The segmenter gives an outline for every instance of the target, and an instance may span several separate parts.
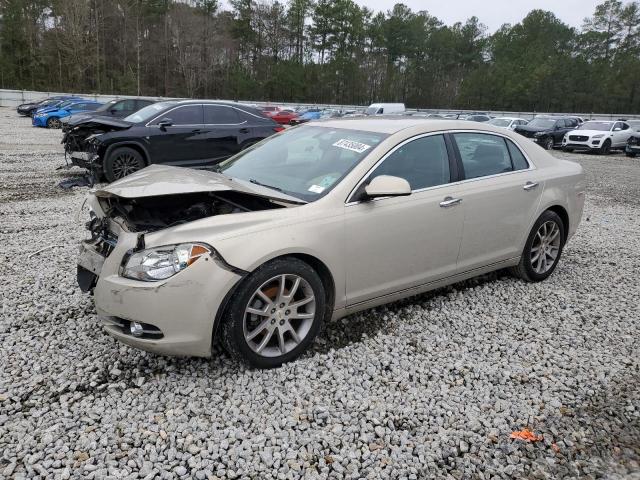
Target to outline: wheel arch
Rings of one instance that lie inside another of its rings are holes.
[[[561,219],[563,223],[564,229],[564,237],[563,241],[566,241],[568,234],[570,226],[569,220],[569,216],[567,210],[563,206],[556,204],[546,208],[545,211],[551,211],[557,214]]]
[[[284,254],[270,258],[258,265],[250,272],[240,278],[226,294],[215,315],[212,333],[212,343],[214,342],[227,309],[230,301],[237,289],[247,277],[264,265],[277,260],[292,258],[299,260],[305,263],[315,270],[320,277],[325,291],[326,311],[324,320],[326,324],[332,317],[335,302],[336,292],[335,282],[330,270],[326,264],[318,258],[310,254],[293,252]]]
[[[150,156],[147,149],[143,145],[138,142],[132,141],[123,141],[121,142],[114,143],[106,147],[103,157],[103,163],[114,150],[118,148],[125,147],[133,148],[141,154],[147,167],[150,163]]]

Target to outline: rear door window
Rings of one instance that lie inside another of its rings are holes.
[[[204,123],[208,125],[233,125],[241,122],[235,109],[231,107],[216,105],[204,105]]]
[[[454,133],[453,136],[459,151],[463,166],[466,179],[470,179],[499,174],[513,171],[510,154],[504,138],[499,136],[481,133]]]

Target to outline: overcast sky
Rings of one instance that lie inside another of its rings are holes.
[[[488,27],[489,33],[492,33],[505,23],[515,24],[524,18],[528,12],[534,9],[544,9],[552,12],[563,21],[571,26],[580,27],[584,18],[593,14],[596,6],[605,0],[445,0],[405,0],[401,2],[394,0],[355,0],[358,4],[367,6],[375,11],[388,11],[397,3],[404,3],[414,11],[425,10],[445,23],[450,25],[459,21],[464,22],[470,17],[475,15]]]

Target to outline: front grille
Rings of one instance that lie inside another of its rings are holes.
[[[589,140],[589,137],[587,136],[575,135],[570,135],[569,138],[569,140],[573,141],[577,141],[584,142]]]

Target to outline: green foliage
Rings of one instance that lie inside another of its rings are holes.
[[[441,108],[500,109],[519,111],[601,111],[628,113],[640,112],[640,3],[636,1],[604,0],[579,29],[570,28],[550,12],[533,9],[519,24],[503,26],[490,36],[478,17],[447,26],[425,11],[414,11],[400,2],[387,12],[375,12],[350,0],[187,0],[0,0],[0,85],[6,88],[89,91],[112,93],[328,103],[365,104],[375,101],[403,101],[413,107]]]

